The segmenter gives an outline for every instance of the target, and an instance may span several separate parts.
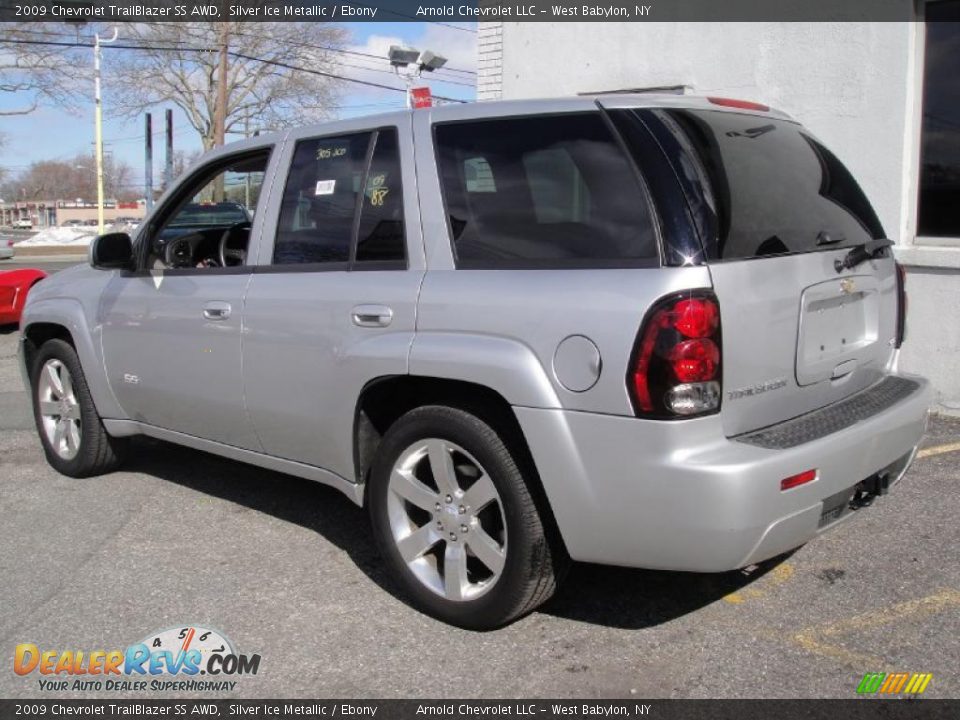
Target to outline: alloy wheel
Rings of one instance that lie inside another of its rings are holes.
[[[65,460],[72,460],[79,453],[82,437],[81,412],[73,384],[73,379],[66,365],[58,359],[50,359],[42,367],[37,384],[39,411],[45,436],[50,446],[59,457]]]
[[[504,571],[507,548],[507,532],[503,504],[494,482],[477,460],[462,447],[448,440],[429,438],[418,441],[402,452],[392,468],[388,485],[387,508],[393,540],[401,557],[416,578],[431,591],[451,601],[472,601],[491,589]]]

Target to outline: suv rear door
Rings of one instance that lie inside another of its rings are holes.
[[[896,340],[898,304],[897,270],[888,249],[850,269],[836,267],[856,246],[884,236],[879,221],[859,186],[839,160],[800,125],[770,113],[703,108],[611,109],[617,123],[642,123],[656,138],[683,185],[691,217],[698,228],[721,311],[724,356],[722,418],[725,433],[730,436],[783,421],[844,398],[875,383],[886,371]]]
[[[353,437],[357,399],[365,385],[374,378],[405,374],[415,326],[417,296],[424,266],[409,114],[381,126],[367,126],[368,120],[353,120],[293,131],[287,136],[281,168],[264,222],[264,246],[246,296],[244,314],[243,373],[248,412],[265,451],[270,455],[324,468],[351,480],[354,475]]]

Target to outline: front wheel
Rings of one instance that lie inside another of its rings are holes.
[[[546,601],[556,589],[559,562],[529,488],[517,462],[497,432],[480,418],[461,410],[443,406],[425,406],[406,413],[388,430],[381,444],[370,475],[369,509],[377,543],[388,566],[416,607],[444,621],[470,629],[487,629],[500,626],[526,613]]]
[[[120,440],[111,437],[106,433],[95,407],[78,358],[72,346],[63,340],[55,339],[45,342],[38,350],[31,373],[35,422],[49,464],[60,473],[72,477],[86,477],[111,471],[118,465]]]

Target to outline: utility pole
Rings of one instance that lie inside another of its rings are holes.
[[[218,77],[216,108],[214,128],[214,144],[221,147],[225,142],[225,131],[227,104],[228,51],[229,45],[229,23],[223,21],[220,26]]]
[[[165,144],[166,148],[164,176],[164,191],[168,190],[171,186],[173,181],[173,114],[172,110],[168,108],[165,112]]]
[[[245,175],[245,207],[249,210],[251,206],[251,197],[250,174],[248,171]],[[250,137],[249,124],[249,114],[244,119],[244,138],[246,139]]]
[[[229,26],[228,22],[221,22],[220,27],[218,76],[216,104],[214,123],[214,146],[221,146],[225,145],[225,132],[227,105],[228,48],[229,44]],[[221,202],[226,199],[223,173],[215,178],[214,193],[214,202]]]
[[[153,176],[152,153],[152,117],[150,113],[146,113],[145,118],[145,181],[144,185],[146,206],[147,210],[151,209],[154,203],[153,198]]]
[[[102,114],[101,85],[101,73],[100,68],[101,56],[100,47],[102,43],[109,43],[115,41],[118,36],[118,28],[114,27],[113,36],[108,40],[101,40],[99,34],[95,34],[94,55],[95,105],[95,149],[97,184],[98,212],[98,234],[104,234],[104,204]]]

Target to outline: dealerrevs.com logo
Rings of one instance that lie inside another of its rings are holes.
[[[35,676],[41,691],[179,691],[233,691],[237,683],[236,677],[258,674],[261,658],[260,654],[238,654],[229,639],[217,630],[187,625],[154,633],[122,650],[67,650],[43,649],[33,643],[20,643],[15,648],[13,670],[19,676]]]

